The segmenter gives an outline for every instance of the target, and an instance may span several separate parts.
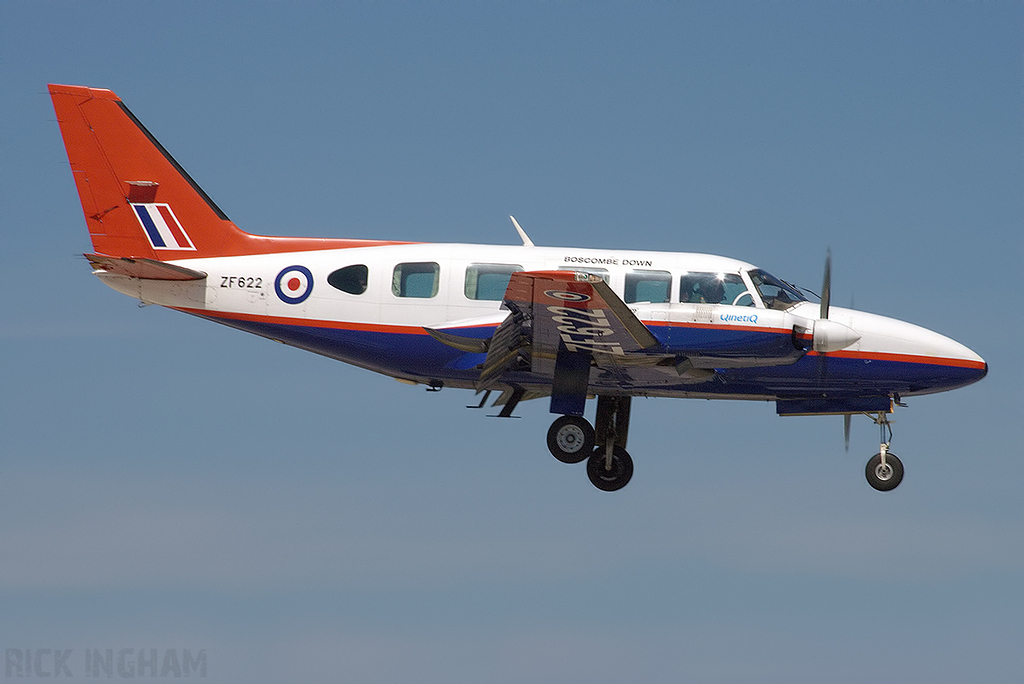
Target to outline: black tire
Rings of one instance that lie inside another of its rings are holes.
[[[616,491],[624,487],[631,479],[633,472],[633,462],[626,450],[618,446],[613,446],[611,469],[606,469],[606,456],[604,448],[599,447],[594,450],[587,463],[587,473],[593,485],[603,491]]]
[[[867,463],[865,472],[868,483],[875,489],[879,491],[889,491],[895,489],[903,479],[904,469],[902,462],[891,452],[886,453],[886,469],[882,468],[880,453],[872,457]]]
[[[547,443],[549,450],[554,457],[561,462],[570,464],[579,463],[589,457],[594,448],[595,436],[595,430],[586,419],[580,416],[566,415],[555,420],[549,429],[547,436]]]

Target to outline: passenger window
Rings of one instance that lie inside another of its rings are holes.
[[[400,263],[394,268],[392,287],[393,294],[398,297],[429,298],[436,296],[438,291],[439,275],[439,266],[436,262]]]
[[[478,300],[501,301],[504,297],[512,274],[523,269],[521,265],[499,264],[472,264],[466,268],[465,283],[465,296],[469,299]]]
[[[625,274],[624,302],[629,303],[643,302],[660,303],[668,302],[670,298],[671,280],[671,274],[666,271],[644,270],[636,270]]]
[[[754,306],[753,296],[749,293],[741,277],[736,274],[712,273],[687,273],[680,277],[680,303],[700,303],[721,304],[741,306]]]
[[[368,267],[365,265],[352,265],[337,270],[331,273],[327,279],[329,284],[333,287],[344,292],[355,295],[363,294],[367,290],[368,274]]]

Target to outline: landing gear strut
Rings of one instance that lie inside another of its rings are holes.
[[[633,462],[625,448],[628,432],[631,397],[598,396],[596,429],[580,416],[565,415],[555,420],[548,432],[548,446],[553,456],[561,462],[576,463],[586,459],[588,476],[595,487],[604,491],[616,491],[628,484],[633,472]]]
[[[903,464],[895,454],[889,451],[889,447],[892,437],[891,424],[886,413],[879,413],[875,421],[880,427],[881,437],[880,451],[867,462],[865,473],[869,485],[879,491],[889,491],[896,488],[902,480],[904,473]]]

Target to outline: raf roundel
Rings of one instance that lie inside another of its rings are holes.
[[[283,269],[277,276],[275,280],[275,292],[282,301],[289,304],[299,304],[305,301],[311,294],[313,287],[313,278],[311,273],[305,266],[295,265]]]
[[[590,300],[590,296],[585,294],[554,290],[548,290],[543,293],[550,298],[557,299],[568,302],[584,302]]]

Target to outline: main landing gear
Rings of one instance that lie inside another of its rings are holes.
[[[870,486],[879,491],[889,491],[896,488],[902,480],[904,473],[903,464],[895,454],[889,451],[889,447],[892,437],[891,424],[886,413],[880,413],[874,420],[880,427],[880,451],[868,461],[865,471],[866,478]]]
[[[565,415],[555,420],[549,429],[547,437],[547,442],[549,450],[556,459],[564,463],[571,464],[579,463],[589,457],[594,448],[595,440],[595,430],[587,420],[581,416]]]
[[[578,463],[587,459],[587,473],[594,486],[604,491],[616,491],[628,484],[633,472],[633,462],[625,448],[628,432],[631,397],[598,396],[596,429],[582,416],[566,415],[555,420],[549,429],[547,439],[548,447],[554,457],[563,463]]]

